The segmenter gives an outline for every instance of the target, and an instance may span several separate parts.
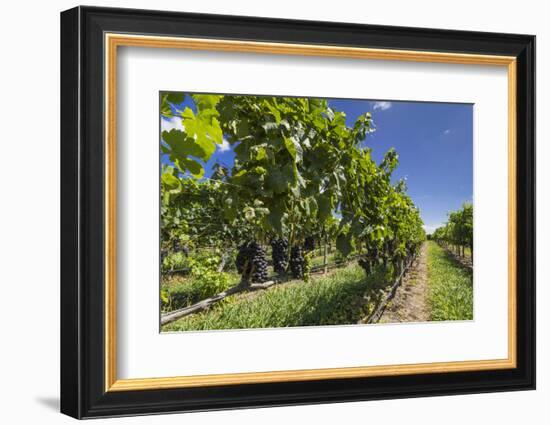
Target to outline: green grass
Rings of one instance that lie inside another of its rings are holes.
[[[179,331],[225,329],[264,328],[322,325],[352,324],[363,318],[376,303],[380,288],[388,279],[381,270],[368,277],[358,265],[351,265],[328,276],[312,280],[307,283],[300,281],[294,281],[259,292],[248,294],[239,294],[229,297],[209,311],[186,317],[164,326],[162,331]]]
[[[222,272],[220,273],[211,273],[207,276],[197,277],[185,277],[175,276],[164,282],[161,286],[162,291],[166,297],[162,304],[163,311],[171,311],[191,305],[201,300],[217,294],[237,284],[240,280],[240,276],[235,273]]]
[[[473,285],[471,273],[463,268],[447,253],[433,241],[428,241],[428,267],[429,289],[429,298],[432,320],[436,321],[451,320],[473,320]]]
[[[324,261],[324,257],[321,253],[321,255],[318,254],[318,250],[316,248],[315,252],[317,255],[311,259],[311,267],[317,267],[322,266]],[[335,262],[337,258],[335,252],[327,254],[327,264],[330,264]]]

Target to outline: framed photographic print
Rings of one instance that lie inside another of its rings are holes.
[[[61,13],[61,161],[62,165],[61,412],[79,418],[532,389],[535,385],[535,36],[86,7],[78,7]]]

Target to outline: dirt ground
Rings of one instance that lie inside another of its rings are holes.
[[[421,249],[420,255],[404,278],[402,283],[398,288],[394,297],[388,304],[378,323],[417,322],[430,321],[430,313],[428,301],[428,281],[427,252],[427,244],[425,243]]]

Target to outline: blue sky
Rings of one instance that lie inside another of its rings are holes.
[[[337,99],[333,99],[328,101],[331,107],[346,113],[347,124],[351,126],[359,115],[370,110],[377,131],[367,136],[364,144],[371,148],[374,160],[379,163],[387,150],[394,147],[399,156],[399,165],[394,172],[394,181],[403,177],[407,178],[408,193],[419,208],[427,231],[430,232],[446,221],[448,212],[458,209],[466,201],[471,202],[473,197],[473,105],[467,104]],[[216,151],[206,165],[206,177],[210,174],[212,165],[218,162],[231,166],[235,155],[228,143],[224,142]],[[175,120],[169,121],[162,119],[162,129],[179,128],[181,124]]]

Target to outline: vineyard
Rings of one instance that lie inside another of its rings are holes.
[[[162,131],[161,210],[161,321],[163,331],[168,331],[372,323],[380,321],[399,288],[405,284],[426,257],[433,241],[427,242],[419,210],[408,194],[405,180],[391,178],[398,165],[398,153],[391,148],[379,163],[375,162],[365,142],[375,129],[371,112],[364,112],[349,126],[344,112],[336,110],[325,99],[161,93],[161,119],[177,121],[177,127]],[[462,210],[451,214],[447,226],[435,232],[432,239],[449,251],[472,256],[471,204]],[[234,155],[233,163],[211,162],[216,151],[229,146]],[[458,312],[458,318],[467,319],[470,315]],[[447,320],[442,316],[433,320]]]
[[[466,262],[472,268],[473,256],[473,206],[469,203],[465,203],[461,209],[450,213],[447,223],[443,226],[436,229],[430,237],[432,239],[445,248],[454,253],[458,256],[460,260]]]

